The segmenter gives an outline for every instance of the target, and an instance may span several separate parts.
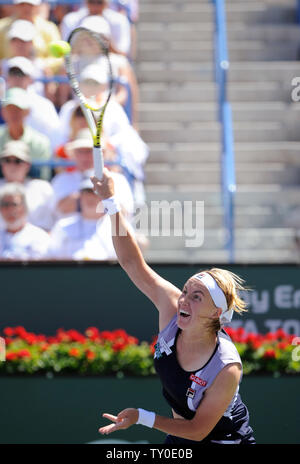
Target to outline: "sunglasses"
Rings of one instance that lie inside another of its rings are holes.
[[[3,158],[1,161],[1,163],[8,164],[17,164],[17,165],[25,163],[26,162],[18,158]]]
[[[18,207],[22,205],[24,203],[20,202],[15,202],[3,201],[0,203],[0,207],[2,208],[17,207]]]

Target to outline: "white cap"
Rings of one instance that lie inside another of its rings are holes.
[[[65,147],[68,154],[71,155],[73,154],[73,150],[80,148],[93,148],[93,140],[90,132],[89,129],[83,129],[78,132],[78,133],[73,141],[68,142]]]
[[[92,64],[88,66],[81,72],[80,79],[81,82],[87,80],[93,80],[99,83],[100,84],[107,84],[108,82],[108,74],[104,67],[99,64]],[[104,64],[107,66],[107,63]]]
[[[32,41],[36,33],[36,30],[34,24],[29,21],[25,20],[17,20],[12,23],[7,35],[9,40],[14,39],[12,38],[17,38],[26,42],[28,41]]]
[[[94,32],[96,32],[104,36],[108,39],[112,38],[111,37],[111,31],[109,23],[103,18],[103,17],[95,15],[94,15],[86,17],[81,23],[80,26],[90,30]]]
[[[203,285],[207,288],[216,307],[222,309],[222,313],[220,317],[220,322],[222,325],[230,322],[233,314],[233,310],[228,310],[227,301],[225,295],[213,277],[209,273],[203,272],[193,276],[193,278],[200,280]]]
[[[13,0],[13,4],[28,3],[36,6],[41,4],[41,0]]]
[[[8,71],[12,68],[18,68],[26,75],[31,76],[29,77],[34,77],[35,71],[34,66],[30,60],[26,58],[21,56],[17,56],[17,57],[12,58],[7,61],[7,67]]]

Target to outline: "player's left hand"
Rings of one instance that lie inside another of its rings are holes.
[[[139,414],[137,409],[131,408],[127,408],[119,413],[117,416],[105,413],[102,416],[115,423],[100,428],[99,431],[102,434],[106,434],[106,435],[118,430],[124,430],[135,424],[137,422]]]

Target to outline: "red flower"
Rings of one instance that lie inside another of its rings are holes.
[[[278,349],[283,350],[285,350],[289,345],[289,343],[285,341],[280,341],[282,342],[279,342],[277,346],[278,346]]]
[[[99,339],[100,336],[98,328],[94,327],[90,327],[86,329],[85,334],[87,337],[93,340],[95,340]]]
[[[4,335],[6,335],[8,337],[13,337],[15,335],[15,331],[14,329],[10,327],[6,327],[6,329],[5,327],[3,331]]]
[[[61,329],[61,328],[57,330],[56,337],[59,343],[60,342],[69,342],[71,341],[71,337],[69,336],[67,332],[64,331],[64,329]]]
[[[10,353],[6,353],[6,360],[8,361],[12,361],[16,359],[17,359],[18,356],[17,355],[15,352],[8,352]]]
[[[275,335],[278,340],[281,339],[286,339],[287,337],[287,333],[281,328],[279,329],[275,332]]]
[[[45,342],[45,344],[44,342],[41,346],[41,351],[43,351],[43,352],[47,350],[48,349],[50,345],[49,344]]]
[[[96,354],[92,351],[88,349],[87,351],[86,349],[86,358],[89,360],[93,360],[96,356]]]
[[[28,333],[24,335],[24,340],[30,345],[32,345],[37,342],[36,336],[35,335],[31,333]]]
[[[47,340],[49,344],[55,344],[59,343],[59,341],[57,337],[48,337],[48,340]]]
[[[15,335],[19,336],[20,338],[24,338],[27,334],[27,332],[24,327],[20,326],[19,326],[15,328]]]
[[[155,336],[153,339],[152,343],[150,345],[150,351],[153,356],[155,352],[155,346],[157,342],[158,338],[158,336]]]
[[[267,349],[269,350],[266,350],[263,356],[266,359],[275,359],[276,357],[276,355],[275,350],[271,349]]]
[[[85,338],[82,334],[77,331],[72,329],[66,332],[67,336],[69,336],[71,340],[72,341],[76,342],[83,343],[85,342]]]
[[[100,333],[100,337],[105,340],[112,342],[115,338],[113,334],[110,332],[108,331],[104,331]]]
[[[137,345],[139,341],[136,337],[130,336],[128,336],[127,342],[129,343],[127,344],[136,345]]]
[[[257,339],[258,340],[253,341],[252,344],[253,349],[257,350],[258,349],[262,346],[263,342]]]
[[[276,333],[272,332],[268,332],[265,336],[265,340],[269,341],[273,341],[276,340],[277,336],[276,338]]]
[[[78,357],[80,356],[80,352],[79,349],[75,348],[71,348],[69,351],[69,355],[73,357]]]
[[[17,353],[18,357],[21,358],[28,358],[26,357],[30,358],[31,357],[31,353],[28,351],[30,350],[24,349],[20,350]]]
[[[117,352],[118,351],[122,351],[125,347],[126,349],[127,344],[123,342],[115,342],[114,344],[113,342],[112,348],[113,350]]]

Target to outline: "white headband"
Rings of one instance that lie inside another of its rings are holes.
[[[217,307],[222,309],[222,313],[220,317],[220,322],[222,325],[231,322],[233,314],[233,310],[228,310],[226,298],[223,292],[215,280],[210,274],[204,272],[195,275],[193,277],[201,281],[205,286],[208,290],[214,303]]]

